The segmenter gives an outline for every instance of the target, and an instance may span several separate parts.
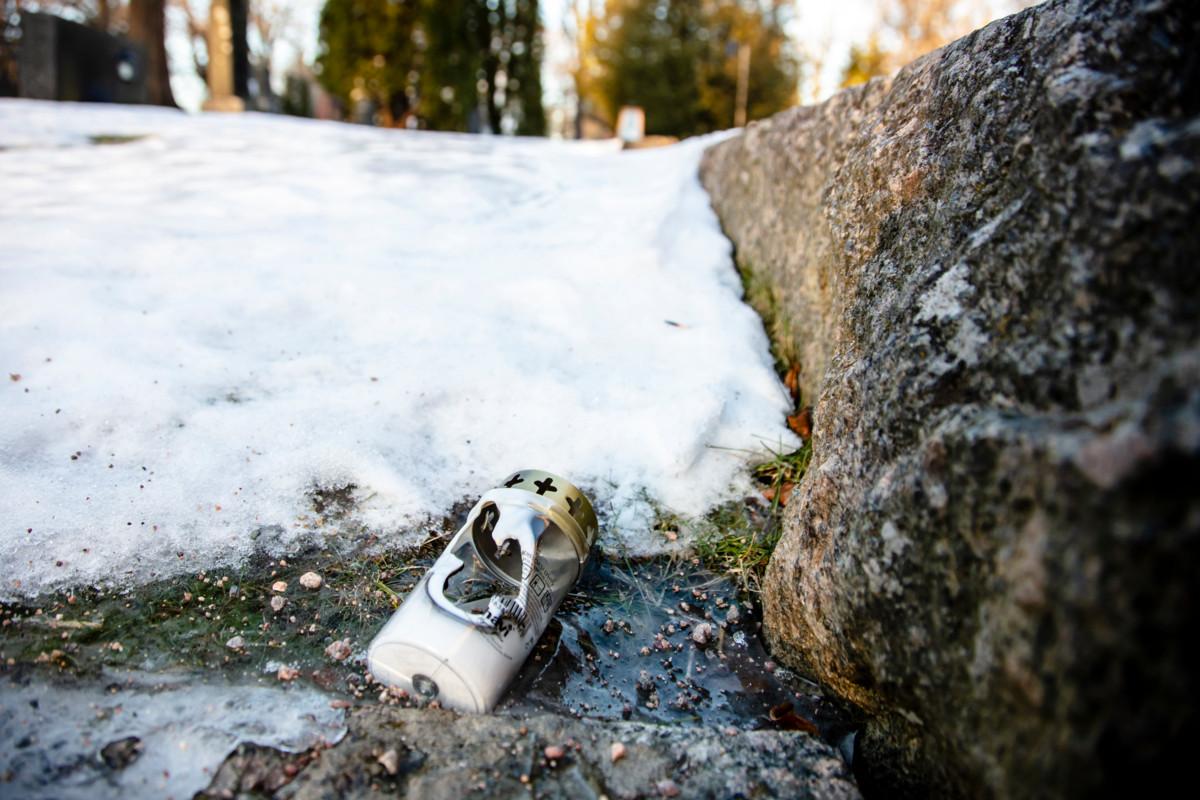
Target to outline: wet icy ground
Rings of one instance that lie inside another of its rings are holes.
[[[402,719],[451,736],[440,747],[481,735],[522,741],[568,727],[582,740],[630,736],[630,759],[620,765],[598,750],[566,757],[596,785],[653,793],[673,780],[702,793],[739,774],[738,791],[777,792],[803,783],[855,794],[835,748],[853,726],[812,684],[769,662],[754,599],[687,556],[691,525],[656,530],[652,520],[699,516],[718,504],[768,524],[746,466],[754,451],[797,444],[782,422],[792,402],[774,374],[759,318],[743,304],[728,248],[694,174],[703,141],[651,152],[621,153],[609,146],[406,133],[259,116],[189,118],[174,112],[0,101],[0,381],[0,723],[0,796],[180,796],[237,784],[264,793],[373,792],[383,781],[431,781],[438,748],[394,773],[382,757]],[[409,702],[373,685],[363,662],[366,644],[479,494],[516,467],[552,468],[583,486],[602,515],[601,551],[494,716],[472,721],[403,716]],[[576,796],[569,774],[518,742],[504,775],[472,762],[470,772],[522,788],[530,771],[547,796]],[[326,576],[319,591],[297,588],[307,568]],[[695,741],[712,757],[676,769]],[[339,661],[325,649],[343,640],[350,655]]]
[[[97,681],[66,681],[58,684],[0,676],[0,766],[0,795],[30,798],[165,797],[188,798],[209,786],[216,768],[239,743],[250,742],[291,752],[302,751],[324,742],[337,743],[345,733],[344,712],[330,707],[324,693],[300,686],[281,688],[207,678],[193,673],[148,673],[112,672]]]
[[[365,644],[432,561],[437,541],[415,555],[361,560],[313,552],[284,564],[259,560],[247,570],[166,581],[138,592],[45,598],[45,604],[1,607],[0,659],[0,791],[25,797],[190,796],[200,790],[255,783],[265,794],[304,785],[321,753],[338,762],[336,781],[364,787],[389,779],[375,759],[400,740],[377,711],[414,706],[414,699],[374,683],[365,666]],[[694,761],[687,769],[667,763],[650,772],[695,788],[722,778],[686,744],[718,733],[722,757],[738,758],[743,767],[762,766],[756,751],[766,743],[786,762],[792,749],[838,763],[852,750],[854,721],[815,686],[772,662],[763,647],[756,599],[687,558],[640,561],[599,557],[592,562],[497,709],[475,727],[517,742],[538,718],[579,721],[597,736],[621,737],[657,729],[655,748],[671,745],[670,732]],[[556,768],[540,762],[535,752],[502,769],[513,780],[537,767],[551,779]],[[485,776],[498,767],[471,751],[461,756],[463,768]],[[296,578],[312,568],[325,576],[319,589],[304,589]],[[422,716],[409,745],[431,756]],[[364,762],[343,755],[362,749],[365,740],[382,748]],[[578,754],[581,759],[608,762],[607,751]],[[811,763],[799,760],[788,767],[801,776]],[[332,657],[326,648],[339,640],[348,646]],[[637,793],[656,793],[647,777]],[[751,730],[771,736],[752,745]],[[235,649],[226,644],[235,633],[242,641]],[[446,721],[435,715],[429,723],[440,729]]]
[[[101,582],[124,586],[242,560],[254,550],[285,554],[333,535],[375,534],[384,546],[415,544],[423,526],[516,468],[556,470],[589,491],[604,519],[603,546],[639,556],[663,551],[665,543],[644,534],[654,508],[694,516],[746,490],[744,449],[795,444],[783,421],[790,401],[774,373],[760,320],[742,301],[729,249],[695,174],[704,140],[652,151],[621,153],[610,146],[404,132],[258,115],[192,117],[166,110],[1,100],[0,107],[0,560],[6,567],[0,597],[29,596],[54,587]],[[352,525],[334,529],[310,509],[319,491],[340,491],[353,499]]]

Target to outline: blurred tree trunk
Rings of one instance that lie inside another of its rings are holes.
[[[147,99],[149,103],[167,106],[175,106],[169,79],[169,68],[165,46],[165,0],[131,0],[129,11],[129,37],[144,47],[147,55],[146,72]]]
[[[248,103],[251,99],[249,85],[249,80],[251,75],[247,34],[249,19],[251,11],[248,0],[230,0],[229,4],[233,39],[233,93]]]

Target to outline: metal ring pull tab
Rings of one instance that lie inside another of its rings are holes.
[[[496,629],[505,618],[511,619],[523,631],[529,623],[528,602],[535,571],[537,542],[547,526],[547,520],[530,508],[506,508],[490,535],[499,555],[505,554],[514,542],[520,547],[522,573],[517,596],[497,594],[490,598],[487,609],[481,612],[468,612],[446,597],[444,591],[447,581],[465,566],[462,560],[449,553],[437,562],[431,571],[426,585],[429,596],[439,609],[465,622],[490,631]]]

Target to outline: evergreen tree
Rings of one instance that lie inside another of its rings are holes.
[[[604,26],[595,28],[598,38],[595,56],[601,71],[596,85],[597,93],[592,99],[596,110],[613,125],[620,107],[627,105],[642,106],[646,111],[647,133],[685,136],[701,130],[700,75],[706,31],[700,3],[693,0],[614,0],[605,6]]]
[[[391,112],[380,116],[385,124],[397,124],[409,112],[415,113],[421,126],[441,130],[487,129],[537,135],[544,133],[545,119],[541,99],[542,36],[537,0],[327,0],[321,16],[321,83],[350,110],[358,99],[368,99]]]
[[[543,57],[543,34],[539,13],[539,0],[518,0],[513,4],[514,11],[503,40],[505,49],[509,56],[506,62],[506,91],[509,113],[513,114],[516,121],[515,133],[526,135],[545,135],[546,122],[542,97],[541,68]]]
[[[735,121],[739,78],[739,60],[748,59],[746,119],[763,118],[796,102],[799,64],[784,30],[790,6],[782,0],[609,0],[600,14],[588,14],[580,32],[580,65],[576,75],[577,93],[583,103],[612,125],[621,106],[634,105],[645,108],[647,133],[684,137],[732,127]]]
[[[424,42],[419,110],[422,121],[430,128],[437,130],[467,131],[472,128],[470,123],[480,106],[479,75],[482,69],[481,54],[490,41],[486,20],[486,7],[477,0],[432,0],[428,8],[436,5],[435,13],[425,13]]]
[[[746,111],[746,121],[765,118],[796,103],[800,69],[784,27],[790,6],[776,0],[769,4],[734,2],[717,3],[708,16],[708,46],[701,77],[701,119],[707,131],[723,129],[735,125],[738,82],[739,58],[748,59],[748,77]]]
[[[416,88],[410,79],[416,56],[414,37],[420,9],[416,0],[327,0],[320,15],[319,80],[329,93],[339,100],[348,113],[361,101],[369,101],[375,106],[381,125],[401,124],[416,95]]]
[[[509,129],[519,134],[543,135],[546,122],[541,97],[542,32],[536,0],[429,0],[423,23],[427,36],[422,73],[421,117],[434,128],[464,130],[474,112],[493,132]]]

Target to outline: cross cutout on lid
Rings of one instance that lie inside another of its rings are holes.
[[[544,495],[548,492],[553,493],[557,492],[558,488],[554,486],[551,478],[548,477],[542,480],[534,482],[534,485],[538,487],[537,493],[539,496]]]
[[[523,481],[523,475],[517,474],[503,485],[507,488],[511,488]]]

